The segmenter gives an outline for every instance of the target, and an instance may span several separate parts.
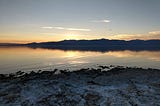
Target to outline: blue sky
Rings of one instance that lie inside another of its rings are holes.
[[[160,13],[159,15],[160,7],[160,0],[0,0],[0,35],[1,39],[0,42],[18,42],[47,41],[51,41],[67,39],[93,39],[98,38],[121,39],[146,39],[144,38],[153,39],[159,39],[160,31]]]

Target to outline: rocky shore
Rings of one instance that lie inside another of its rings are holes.
[[[136,68],[124,67],[126,68],[120,66],[112,68],[108,66],[100,66],[96,69],[90,68],[86,69],[82,69],[70,72],[69,70],[60,70],[56,69],[53,71],[42,71],[26,73],[20,71],[16,73],[12,74],[0,74],[0,106],[120,106],[134,106],[138,105],[143,106],[160,106],[160,70],[156,69],[148,69]]]

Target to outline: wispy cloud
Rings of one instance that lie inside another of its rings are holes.
[[[92,31],[89,29],[85,29],[73,28],[66,28],[66,30],[68,30],[75,31],[73,30],[78,31]]]
[[[54,29],[59,29],[64,30],[66,28],[60,27],[54,27]]]
[[[53,29],[64,30],[77,31],[92,31],[90,29],[78,28],[71,28],[61,27],[57,26],[59,27],[52,27],[48,26],[46,27],[42,27],[40,28],[47,29]]]
[[[42,27],[40,28],[47,29],[53,29],[53,27],[46,26],[48,27]]]
[[[101,23],[108,23],[112,21],[106,19],[104,20],[93,20],[90,22]]]

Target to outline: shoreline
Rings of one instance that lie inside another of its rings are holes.
[[[114,105],[160,105],[160,69],[153,69],[149,68],[147,69],[132,67],[125,67],[119,66],[111,68],[108,66],[99,66],[97,69],[91,68],[82,69],[74,71],[64,70],[60,70],[56,69],[53,71],[42,71],[26,73],[20,71],[16,73],[8,74],[0,74],[0,101],[1,105],[7,105],[38,106],[45,106],[43,105],[50,106],[63,106],[61,105],[70,106],[85,106],[83,105],[91,106],[96,105],[94,106],[101,105],[99,106]],[[104,71],[107,69],[109,71]]]

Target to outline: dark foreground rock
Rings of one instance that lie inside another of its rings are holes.
[[[118,67],[110,69],[109,71],[104,71],[105,67],[101,67],[98,69],[83,69],[72,72],[66,72],[66,70],[57,70],[57,69],[52,72],[46,71],[33,72],[29,73],[18,72],[14,74],[6,75],[0,74],[0,106],[120,106],[134,106],[138,105],[149,106],[156,106],[160,105],[160,70],[154,69],[129,68]],[[56,74],[57,71],[62,73]]]

